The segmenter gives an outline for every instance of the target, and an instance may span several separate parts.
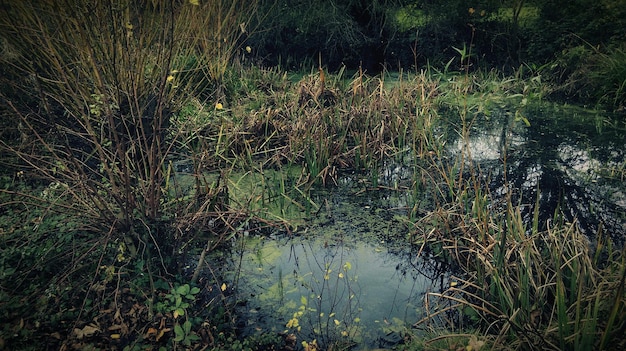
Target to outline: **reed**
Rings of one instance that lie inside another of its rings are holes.
[[[619,349],[622,345],[619,322],[625,318],[623,282],[623,252],[615,251],[611,244],[599,244],[594,250],[575,223],[566,223],[558,213],[547,223],[539,223],[539,190],[535,204],[525,204],[514,199],[515,188],[499,197],[489,192],[489,177],[473,162],[470,149],[462,146],[457,157],[431,158],[419,165],[414,184],[424,189],[426,185],[435,186],[428,203],[413,209],[415,229],[412,239],[421,249],[439,256],[453,267],[449,288],[442,292],[428,292],[425,317],[414,326],[431,330],[449,330],[449,335],[435,337],[433,341],[448,339],[469,346],[470,336],[479,338],[492,349]],[[483,111],[484,106],[472,100],[472,95],[483,91],[471,79],[452,81],[453,89],[445,99],[449,106],[459,110],[458,120],[449,121],[466,146],[475,116]],[[522,215],[525,207],[533,208],[530,222]],[[516,83],[502,82],[512,90],[522,88]],[[502,150],[503,167],[506,168],[506,150]],[[529,122],[518,118],[517,124]],[[608,240],[598,233],[602,241]],[[523,104],[523,94],[518,97]],[[438,142],[437,137],[428,141]]]

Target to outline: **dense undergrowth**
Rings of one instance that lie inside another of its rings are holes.
[[[12,54],[4,56],[12,89],[3,90],[0,196],[1,236],[0,349],[184,349],[245,350],[289,349],[301,344],[289,331],[283,335],[264,334],[239,340],[231,282],[224,281],[217,266],[206,265],[205,254],[228,250],[229,241],[245,232],[292,231],[290,220],[257,204],[281,201],[311,214],[320,208],[307,196],[312,186],[332,186],[343,172],[362,173],[369,188],[378,187],[376,171],[386,159],[411,160],[415,175],[410,189],[419,200],[407,215],[408,242],[437,255],[456,267],[455,279],[447,291],[426,295],[427,316],[413,326],[435,334],[426,340],[407,327],[404,350],[461,347],[501,349],[621,349],[624,345],[626,255],[600,234],[593,250],[575,225],[556,214],[549,224],[523,221],[520,204],[509,197],[494,199],[466,148],[453,160],[444,151],[448,130],[467,138],[475,117],[498,105],[513,109],[516,123],[529,124],[523,109],[554,91],[538,71],[520,68],[515,76],[503,76],[496,72],[439,70],[370,76],[361,72],[330,74],[322,67],[297,75],[274,68],[262,68],[232,63],[242,29],[237,20],[216,23],[199,14],[193,2],[160,7],[119,0],[115,6],[69,2],[42,10],[58,13],[45,22],[19,6],[9,9],[11,22],[1,22],[3,34],[13,35]],[[264,179],[261,194],[237,194],[236,174],[293,169],[299,171],[278,179]],[[232,19],[236,10],[225,5],[202,8]],[[211,37],[197,37],[198,27],[215,26]],[[82,25],[86,19],[102,21],[100,27]],[[215,39],[229,47],[213,53]],[[169,28],[163,35],[150,30],[154,26]],[[60,28],[66,28],[60,40],[55,31]],[[185,173],[191,181],[182,182],[179,173]],[[308,351],[318,347],[308,339]]]

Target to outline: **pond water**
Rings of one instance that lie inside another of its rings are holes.
[[[539,206],[539,223],[548,224],[557,214],[570,222],[576,222],[580,229],[594,242],[598,233],[609,236],[621,246],[624,242],[626,229],[626,131],[620,117],[612,116],[613,120],[609,119],[607,114],[599,111],[548,103],[525,108],[522,112],[504,109],[495,109],[488,115],[480,115],[474,120],[467,142],[456,138],[450,142],[449,153],[451,158],[456,157],[462,148],[466,147],[477,167],[485,178],[494,199],[512,193],[514,203],[524,204],[524,219],[530,224],[537,202]],[[516,115],[522,113],[529,122],[530,126],[516,119]]]
[[[401,220],[407,209],[397,204],[404,204],[403,193],[384,191],[357,193],[358,189],[349,186],[347,182],[330,192],[317,193],[316,197],[325,202],[323,212],[302,231],[293,236],[247,237],[237,241],[233,263],[237,270],[234,278],[238,287],[238,299],[245,302],[239,306],[239,314],[245,318],[244,334],[288,331],[299,336],[299,340],[316,340],[321,345],[328,345],[332,342],[356,343],[360,349],[388,347],[401,342],[401,331],[423,317],[423,297],[426,292],[441,291],[447,284],[448,279],[444,268],[424,255],[418,255],[416,249],[398,242],[409,233]]]
[[[450,276],[445,267],[406,243],[409,232],[405,220],[416,200],[406,188],[411,186],[414,164],[388,161],[376,177],[379,190],[367,190],[359,177],[345,175],[333,189],[314,190],[311,197],[320,210],[290,235],[283,234],[261,237],[244,235],[234,242],[225,272],[226,280],[236,289],[237,309],[243,335],[286,332],[298,334],[298,342],[315,340],[324,345],[338,341],[356,345],[357,349],[387,348],[401,342],[401,331],[424,317],[424,293],[444,291],[450,284]],[[511,194],[514,203],[523,204],[525,221],[531,223],[535,209],[539,211],[540,223],[548,223],[558,214],[568,221],[575,221],[592,242],[598,233],[611,236],[617,243],[623,244],[626,227],[626,157],[624,128],[615,128],[603,114],[571,107],[548,105],[524,109],[529,125],[518,119],[519,113],[502,108],[477,116],[472,122],[469,138],[461,140],[452,126],[448,131],[447,158],[454,163],[463,149],[471,155],[473,166],[468,168],[482,176],[494,201]],[[286,208],[292,215],[300,211]]]

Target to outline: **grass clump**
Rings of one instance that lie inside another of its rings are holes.
[[[622,253],[613,253],[608,264],[599,262],[597,258],[602,256],[600,252],[590,252],[587,239],[577,231],[575,224],[559,225],[546,231],[529,235],[490,223],[492,234],[482,235],[468,225],[477,226],[476,221],[455,223],[455,235],[446,234],[438,238],[430,237],[426,239],[441,245],[446,254],[458,267],[458,273],[450,279],[450,287],[441,293],[430,293],[427,297],[431,310],[426,318],[416,325],[435,329],[441,326],[456,333],[477,327],[493,349],[516,349],[537,348],[558,350],[567,349],[621,349],[620,324],[614,321],[624,319],[624,305]]]
[[[595,47],[587,43],[563,50],[552,66],[553,74],[566,78],[561,79],[560,85],[557,91],[576,98],[583,102],[592,103],[617,111],[623,111],[626,101],[626,52],[623,46],[604,48]]]
[[[598,232],[596,246],[592,246],[575,222],[569,224],[559,212],[546,223],[540,223],[539,191],[535,205],[524,205],[522,200],[513,200],[514,188],[496,197],[490,191],[484,179],[488,179],[475,164],[467,151],[462,150],[462,155],[449,167],[434,163],[428,166],[430,176],[422,180],[437,184],[439,198],[432,210],[416,214],[414,241],[424,251],[435,254],[451,264],[453,268],[448,288],[441,292],[431,292],[426,295],[426,316],[414,325],[427,331],[448,330],[450,334],[434,337],[433,342],[443,339],[458,340],[459,335],[472,331],[464,341],[477,337],[492,349],[620,349],[624,347],[621,337],[626,310],[624,287],[624,251],[614,248],[611,241]]]

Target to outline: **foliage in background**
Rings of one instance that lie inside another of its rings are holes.
[[[603,49],[592,47],[588,42],[577,46],[565,49],[549,68],[559,77],[560,83],[556,91],[564,96],[571,97],[584,101],[589,101],[618,110],[623,111],[626,104],[626,52],[624,47],[618,47]]]
[[[263,25],[267,30],[261,31],[250,37],[251,45],[258,50],[258,55],[267,63],[294,69],[308,69],[318,63],[318,55],[335,72],[343,63],[353,69],[361,64],[370,72],[380,71],[384,62],[389,37],[394,35],[388,31],[393,30],[389,25],[389,12],[400,4],[402,0],[375,0],[369,1],[355,0],[343,1],[325,0],[312,2],[293,0],[270,0],[261,2],[260,10],[269,13]]]
[[[441,70],[453,59],[452,68],[462,69],[454,48],[468,47],[474,55],[470,61],[472,70],[496,67],[508,73],[513,73],[523,65],[536,69],[549,67],[553,63],[558,65],[558,70],[544,70],[545,80],[551,79],[557,84],[563,84],[577,68],[560,65],[564,57],[581,45],[588,44],[596,50],[615,59],[614,55],[625,41],[624,1],[602,1],[582,0],[564,4],[560,1],[513,0],[507,1],[480,0],[469,3],[458,0],[434,1],[396,0],[343,1],[323,0],[307,2],[283,0],[263,2],[261,6],[263,12],[268,14],[265,29],[249,37],[248,41],[254,49],[254,56],[265,64],[301,69],[308,69],[317,65],[319,55],[331,71],[337,71],[344,65],[350,72],[361,67],[369,73],[375,73],[385,69],[424,69],[431,66]],[[621,106],[595,94],[573,95],[584,102],[602,102],[615,110]],[[590,67],[582,67],[577,73],[593,70],[594,59]]]

